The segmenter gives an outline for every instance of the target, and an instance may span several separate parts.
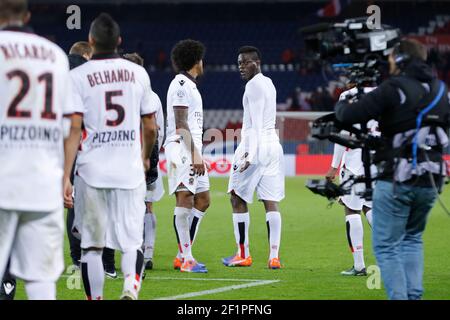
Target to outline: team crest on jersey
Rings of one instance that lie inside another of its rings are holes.
[[[190,178],[189,180],[189,184],[192,185],[194,184],[194,178]]]
[[[183,98],[185,95],[184,91],[183,90],[179,90],[177,91],[177,95],[179,98]]]
[[[233,166],[233,170],[236,171],[238,167],[236,164]]]
[[[180,80],[179,82],[181,86],[183,86],[185,82],[184,80]]]
[[[183,165],[184,163],[185,165],[186,160],[187,162],[187,157],[185,156],[183,156],[181,160]]]

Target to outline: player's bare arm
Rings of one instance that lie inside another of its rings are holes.
[[[327,180],[332,181],[334,180],[338,170],[338,168],[330,167],[330,168],[326,174],[325,177]]]
[[[194,144],[188,123],[188,108],[179,106],[174,106],[174,113],[177,133],[182,137],[185,144],[188,149],[191,153],[192,158],[194,174],[197,174],[201,176],[205,174],[205,165],[200,152],[197,149]]]
[[[157,137],[157,133],[158,127],[156,121],[155,113],[147,115],[142,117],[143,137],[143,143],[142,154],[145,171],[148,171],[150,168],[150,156],[155,144]]]
[[[65,139],[64,144],[65,159],[64,164],[64,176],[63,180],[64,200],[64,206],[67,208],[73,208],[73,201],[72,194],[73,190],[72,185],[70,181],[70,177],[71,171],[73,166],[80,142],[81,138],[82,115],[78,114],[73,114],[71,117],[71,124],[69,136]]]

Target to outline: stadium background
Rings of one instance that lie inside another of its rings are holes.
[[[145,66],[150,75],[153,89],[160,97],[165,108],[166,92],[173,75],[170,63],[170,50],[177,41],[186,38],[197,39],[205,43],[207,50],[205,58],[205,75],[200,80],[199,87],[204,103],[204,127],[220,129],[224,134],[226,129],[241,128],[242,110],[241,102],[244,86],[237,71],[237,50],[240,46],[251,44],[261,49],[263,56],[262,72],[272,79],[277,89],[278,116],[277,123],[286,156],[286,175],[325,174],[333,149],[330,143],[313,139],[309,135],[310,120],[305,112],[330,112],[342,89],[339,79],[321,66],[306,59],[303,43],[298,28],[321,22],[337,22],[347,18],[365,16],[368,4],[378,4],[381,8],[381,22],[400,28],[405,35],[418,38],[431,48],[430,59],[442,79],[450,84],[450,5],[445,2],[413,1],[356,1],[342,0],[324,1],[264,0],[224,1],[198,0],[80,1],[58,1],[36,0],[30,1],[33,14],[32,25],[39,34],[44,35],[57,43],[67,52],[74,42],[86,39],[90,22],[100,12],[107,11],[120,23],[124,43],[120,49],[124,52],[138,52],[145,60]],[[213,164],[211,175],[227,175],[230,167],[230,154],[233,150],[224,145],[209,159]],[[81,6],[81,30],[65,29],[67,16],[66,9],[71,3]],[[161,169],[165,171],[164,155],[162,156]],[[233,140],[226,145],[233,145]]]
[[[330,99],[320,95],[318,87],[328,88],[334,100],[341,89],[334,78],[325,79],[319,67],[303,59],[303,45],[297,31],[300,27],[324,21],[340,21],[348,17],[364,16],[367,7],[373,1],[277,1],[273,0],[233,1],[175,0],[107,1],[31,0],[32,25],[37,32],[55,41],[67,52],[75,41],[86,40],[90,21],[103,10],[110,13],[120,22],[124,42],[122,48],[124,52],[136,51],[144,56],[153,87],[165,105],[167,87],[173,76],[169,60],[170,49],[176,41],[188,37],[202,40],[208,46],[205,61],[206,73],[199,85],[205,108],[205,128],[231,129],[239,127],[242,116],[241,99],[244,87],[237,71],[236,52],[240,45],[252,44],[261,48],[263,55],[263,72],[272,78],[278,91],[279,117],[278,125],[288,164],[288,175],[323,174],[330,162],[332,147],[331,143],[315,141],[309,137],[310,112],[322,112],[332,110]],[[377,277],[343,277],[338,274],[351,266],[351,255],[346,238],[343,210],[339,205],[327,206],[327,200],[313,194],[304,187],[306,177],[286,177],[286,199],[280,203],[283,220],[282,242],[280,252],[283,269],[275,271],[267,269],[267,231],[263,206],[255,201],[249,208],[251,215],[250,233],[253,267],[244,269],[224,268],[220,259],[233,253],[235,243],[229,200],[226,194],[228,158],[217,155],[213,176],[220,172],[223,177],[211,178],[211,205],[201,227],[194,249],[196,258],[208,266],[208,274],[182,274],[172,269],[172,262],[176,249],[175,237],[172,226],[174,198],[166,196],[154,206],[158,222],[153,270],[147,273],[139,299],[224,299],[241,300],[260,299],[386,299],[382,285],[376,286]],[[437,71],[448,83],[450,79],[449,5],[444,2],[414,1],[407,2],[375,1],[381,6],[381,22],[400,27],[405,34],[415,34],[437,51],[432,57]],[[424,236],[425,248],[425,299],[450,299],[450,257],[448,251],[450,219],[437,204],[432,213]],[[57,299],[85,300],[79,272],[71,264],[67,238],[65,238],[65,255],[66,269],[58,282]],[[66,29],[67,6],[76,3],[81,7],[82,30],[70,30]],[[366,266],[372,270],[376,263],[371,250],[371,234],[369,226],[364,221]],[[105,299],[117,299],[122,289],[122,281],[107,279],[105,286]],[[23,283],[19,281],[16,299],[26,299]],[[442,197],[447,206],[450,192],[447,186]],[[297,87],[301,88],[301,102],[293,96]],[[116,268],[120,266],[119,253],[116,253]],[[232,140],[226,144],[232,150],[235,144]],[[174,310],[166,310],[168,315]]]

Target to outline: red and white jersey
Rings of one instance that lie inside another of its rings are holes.
[[[276,117],[276,90],[271,79],[259,73],[246,83],[243,99],[243,122],[241,135],[242,140],[245,144],[245,149],[249,154],[247,160],[251,162],[255,159],[260,144],[271,141],[280,141],[275,129]]]
[[[182,73],[175,76],[169,87],[167,95],[167,129],[166,134],[167,136],[166,143],[168,143],[179,139],[180,137],[176,132],[176,127],[174,111],[174,107],[184,107],[188,108],[188,124],[195,146],[200,153],[202,152],[203,119],[203,111],[202,98],[198,90],[195,80],[187,74]]]
[[[156,123],[158,127],[158,145],[160,149],[164,140],[164,133],[165,129],[164,124],[164,115],[161,101],[158,95],[153,91],[152,92],[152,104],[155,105],[157,110],[156,115]]]
[[[0,31],[0,209],[24,211],[52,211],[62,206],[62,187],[64,152],[63,147],[64,130],[62,117],[73,113],[70,97],[69,65],[66,55],[58,46],[44,38],[27,32],[25,28],[16,27]]]
[[[336,144],[334,146],[334,152],[331,166],[334,168],[338,168],[340,164],[341,164],[352,173],[357,176],[364,175],[364,169],[362,159],[362,150],[358,148],[359,149],[352,149]],[[374,136],[379,136],[380,134],[378,126],[378,122],[374,120],[371,120],[367,123],[368,133]],[[340,96],[339,100],[344,100],[348,95],[352,96],[357,93],[357,88],[353,88],[343,92]],[[376,88],[373,87],[364,87],[364,93],[368,93]],[[354,127],[360,130],[360,125],[355,123]],[[342,131],[341,134],[351,134],[346,131]]]
[[[84,64],[70,71],[73,90],[73,101],[76,112],[83,114],[83,119],[86,135],[82,142],[77,161],[77,174],[90,186],[98,188],[136,189],[145,179],[141,153],[141,116],[155,113],[157,109],[153,99],[149,76],[143,67],[121,58],[116,54],[103,54],[101,55],[94,55],[92,59]]]

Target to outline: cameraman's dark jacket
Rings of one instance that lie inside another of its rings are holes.
[[[432,73],[431,68],[423,61],[412,59],[400,75],[394,76],[385,81],[376,89],[364,96],[357,102],[351,104],[346,101],[339,101],[335,108],[337,120],[345,124],[364,123],[372,119],[378,120],[384,142],[383,147],[376,153],[375,162],[382,163],[380,179],[384,180],[411,183],[422,186],[430,186],[429,171],[437,178],[441,178],[446,172],[445,164],[442,159],[443,148],[448,145],[448,137],[445,130],[448,125],[448,118],[450,114],[450,105],[446,86],[443,96],[432,110],[433,116],[436,116],[437,121],[425,120],[420,127],[417,140],[419,145],[428,145],[432,149],[426,153],[418,148],[417,157],[417,168],[413,170],[412,161],[412,142],[416,129],[416,119],[420,110],[427,106],[437,95],[440,83]]]

